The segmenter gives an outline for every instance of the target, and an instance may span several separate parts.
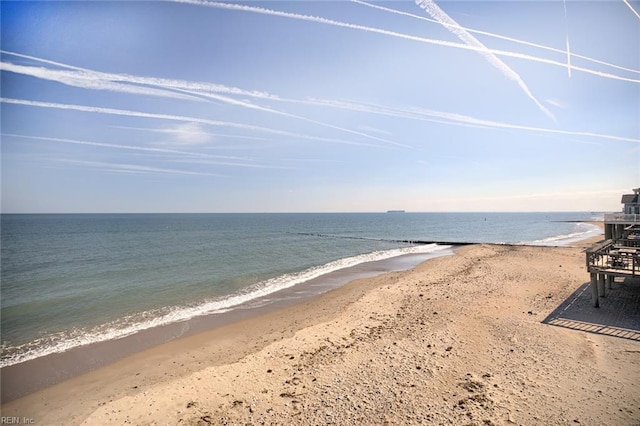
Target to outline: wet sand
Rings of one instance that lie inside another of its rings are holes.
[[[304,302],[225,325],[139,352],[97,369],[3,405],[1,415],[27,417],[41,424],[487,424],[602,424],[631,425],[640,423],[640,342],[547,325],[541,322],[588,279],[581,247],[565,248],[474,245],[456,249],[456,255],[429,260],[409,271],[388,273],[355,281]]]
[[[174,340],[191,336],[243,320],[259,316],[303,302],[359,278],[370,277],[394,271],[406,270],[426,260],[434,257],[454,254],[451,249],[443,248],[435,253],[410,254],[380,261],[368,262],[329,273],[308,281],[303,285],[291,287],[240,305],[226,312],[200,316],[188,320],[142,330],[132,335],[73,348],[64,352],[51,354],[0,369],[1,402],[5,403],[96,369],[142,351]]]

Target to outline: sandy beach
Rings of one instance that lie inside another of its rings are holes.
[[[187,424],[394,424],[529,425],[581,424],[586,425],[640,425],[640,341],[548,325],[544,320],[588,280],[582,247],[559,248],[489,245],[480,244],[458,248],[455,255],[430,260],[409,271],[391,273],[355,281],[303,303],[230,324],[140,352],[103,367],[2,405],[2,416],[15,416],[41,424]]]

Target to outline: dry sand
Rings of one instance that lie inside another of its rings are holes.
[[[26,416],[41,424],[216,424],[332,424],[341,425],[362,424],[547,425],[566,424],[601,425],[640,425],[640,342],[542,324],[543,320],[588,279],[582,248],[518,247],[474,244],[457,250],[456,255],[430,260],[412,270],[359,280],[304,303],[154,348],[4,405],[2,416]]]

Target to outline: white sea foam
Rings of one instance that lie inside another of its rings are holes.
[[[430,244],[426,245],[415,245],[383,251],[377,251],[340,259],[298,272],[283,275],[260,282],[231,295],[188,306],[177,306],[163,309],[148,311],[126,317],[89,329],[74,329],[68,332],[51,334],[18,346],[8,346],[3,343],[0,368],[23,362],[51,354],[64,352],[74,348],[94,343],[123,338],[143,330],[188,320],[200,316],[224,313],[246,303],[325,275],[329,273],[369,262],[380,261],[408,254],[431,254],[435,256],[451,254],[450,246]]]
[[[567,246],[578,241],[579,241],[602,235],[602,230],[596,225],[585,223],[577,223],[576,226],[575,232],[559,235],[537,240],[522,242],[522,244],[544,246]]]

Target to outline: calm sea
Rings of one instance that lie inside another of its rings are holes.
[[[592,213],[355,213],[351,214],[193,214],[1,215],[1,324],[2,352],[0,366],[6,366],[94,342],[119,338],[148,328],[235,309],[258,300],[277,300],[280,290],[295,287],[302,289],[312,279],[337,271],[348,272],[351,267],[368,262],[390,262],[404,255],[412,260],[403,264],[407,267],[430,257],[452,253],[447,246],[402,243],[396,240],[410,240],[519,243],[561,245],[600,234],[598,227],[580,222],[597,219],[603,216]]]

